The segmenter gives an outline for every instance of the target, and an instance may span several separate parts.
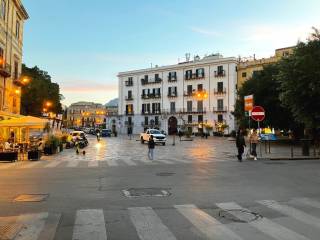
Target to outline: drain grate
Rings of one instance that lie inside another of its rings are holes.
[[[49,195],[50,194],[23,194],[18,196],[13,200],[16,202],[41,202],[47,199]]]
[[[128,197],[167,197],[171,195],[171,194],[168,189],[154,188],[129,188],[131,189],[124,190],[122,191],[125,196]]]
[[[234,222],[249,223],[257,220],[262,218],[263,217],[259,214],[248,210],[240,209],[232,209],[228,210],[221,210],[219,213],[219,217],[224,218],[230,220]],[[237,217],[235,216],[240,216],[242,217]]]
[[[18,224],[9,224],[11,225],[6,225],[0,226],[0,240],[13,240],[18,234],[21,230],[23,226],[24,225]]]
[[[172,176],[176,173],[168,172],[159,172],[161,173],[156,173],[157,176]]]

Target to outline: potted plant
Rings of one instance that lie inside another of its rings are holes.
[[[56,136],[52,135],[51,134],[45,144],[44,151],[45,154],[47,155],[51,155],[57,153],[58,148],[59,148],[60,143],[60,139]]]

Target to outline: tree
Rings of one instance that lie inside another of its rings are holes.
[[[40,116],[43,110],[44,104],[46,101],[50,101],[53,105],[47,110],[57,113],[61,113],[62,111],[61,101],[62,97],[58,83],[51,83],[51,76],[46,72],[40,69],[36,66],[32,68],[28,68],[24,63],[22,66],[22,75],[27,77],[31,80],[29,84],[22,87],[21,106],[21,113],[25,115]]]
[[[277,78],[279,83],[280,97],[283,106],[289,109],[293,115],[295,120],[303,124],[308,129],[315,129],[320,127],[320,50],[320,37],[319,30],[315,29],[315,31],[307,41],[306,43],[302,42],[299,42],[293,54],[286,58],[282,59],[279,63],[279,71]]]
[[[277,64],[265,66],[263,70],[255,73],[252,78],[245,82],[242,87],[238,92],[238,99],[236,103],[235,112],[234,114],[238,121],[238,124],[243,127],[248,127],[248,116],[245,116],[244,105],[244,96],[254,94],[254,104],[262,106],[266,112],[266,117],[263,122],[263,126],[269,126],[280,129],[292,129],[296,127],[296,124],[289,109],[283,106],[280,101],[279,83],[276,78],[276,77],[279,72]],[[251,126],[257,127],[253,121]]]

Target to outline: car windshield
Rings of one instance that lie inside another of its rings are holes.
[[[160,134],[162,133],[158,130],[150,130],[150,134]]]

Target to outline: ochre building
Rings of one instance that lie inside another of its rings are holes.
[[[29,17],[25,9],[20,0],[0,0],[0,120],[10,118],[19,115],[20,111],[21,77],[20,79],[21,71],[23,50],[23,29],[24,23]]]

